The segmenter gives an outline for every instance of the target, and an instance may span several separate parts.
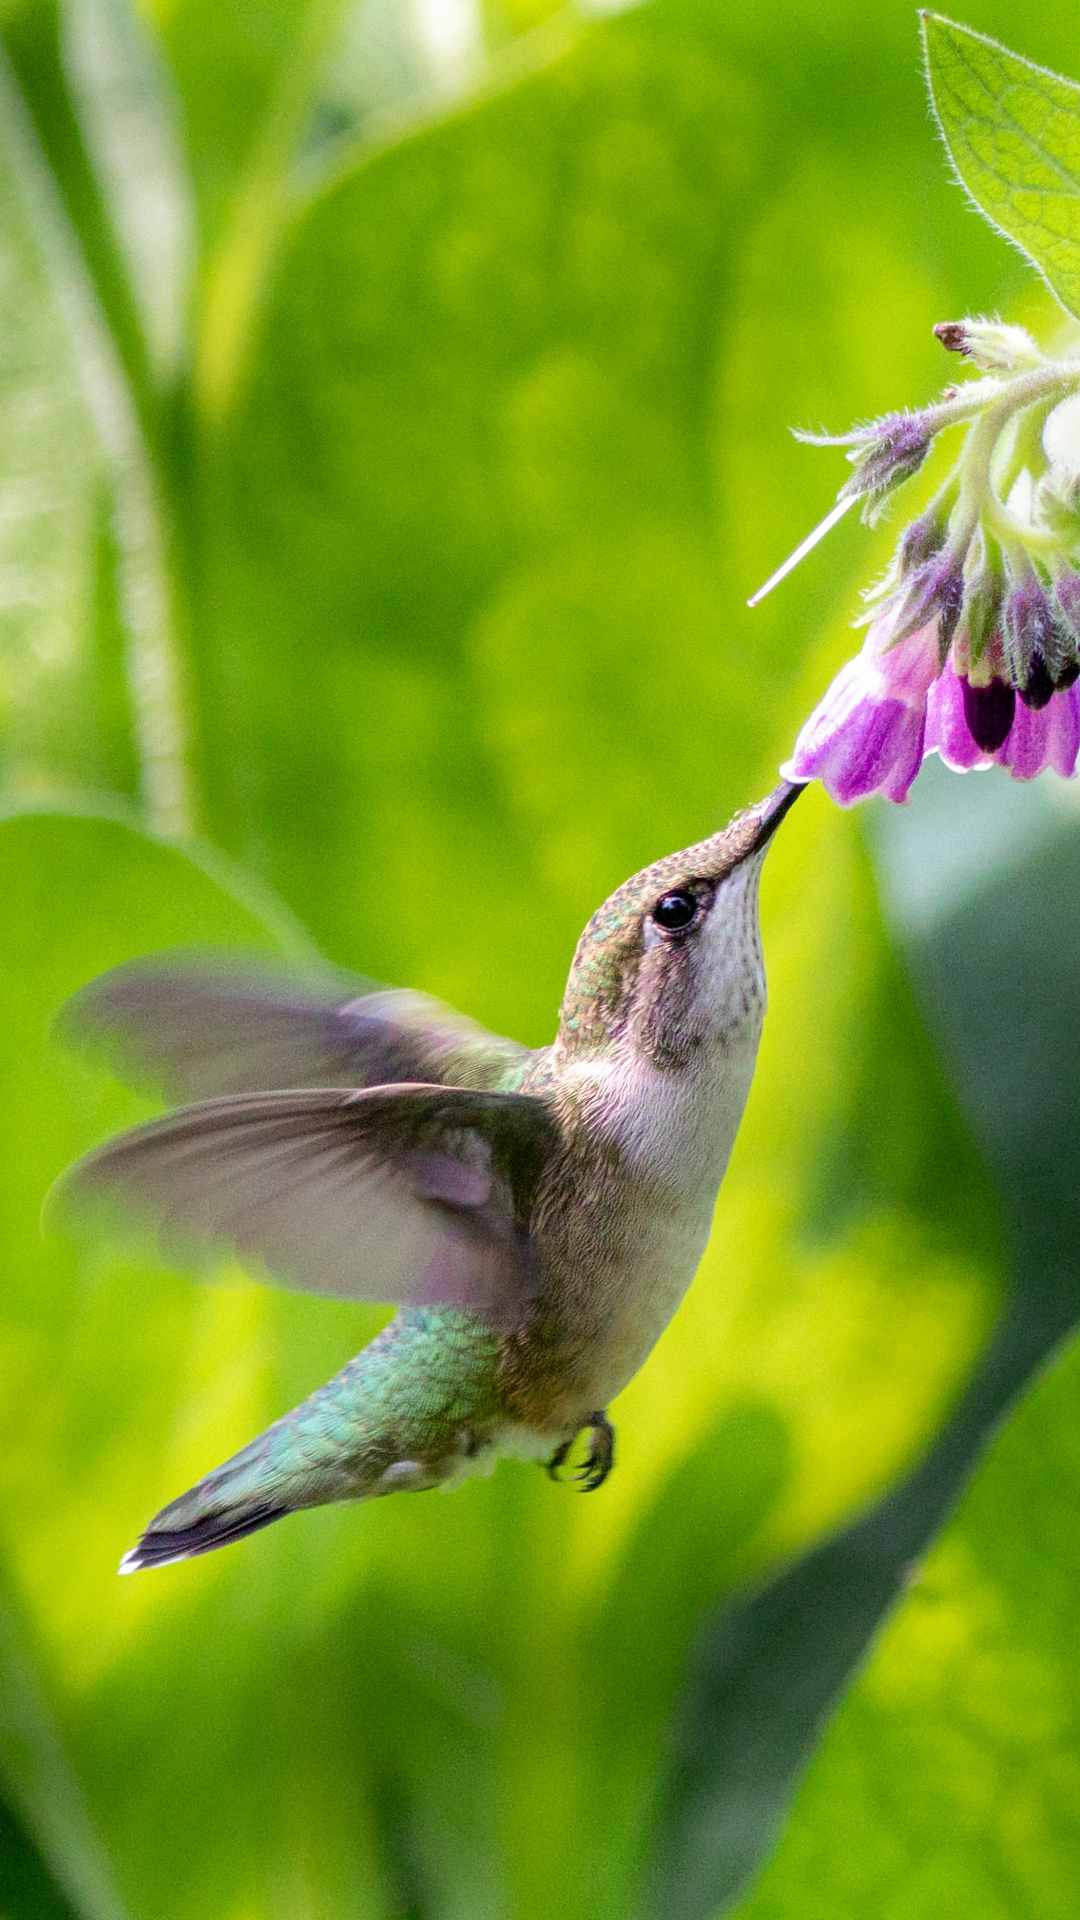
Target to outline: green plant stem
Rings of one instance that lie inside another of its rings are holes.
[[[993,462],[1002,434],[1010,421],[1038,403],[1061,398],[1080,387],[1080,363],[1073,361],[1049,362],[1015,378],[999,390],[1000,396],[988,405],[972,427],[962,457],[959,515],[963,522],[970,520],[972,532],[980,514],[988,511],[995,525],[1016,528],[1016,524],[996,499],[992,478]]]
[[[63,53],[59,0],[37,0],[37,5],[15,12],[3,32],[3,46],[27,117],[43,155],[47,157],[55,194],[78,244],[85,270],[104,318],[144,437],[149,441],[156,436],[159,415],[146,340],[125,263],[90,160],[77,113],[68,88]]]

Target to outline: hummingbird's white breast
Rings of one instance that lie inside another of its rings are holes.
[[[658,1068],[642,1056],[581,1064],[572,1069],[575,1098],[588,1110],[590,1130],[609,1150],[609,1160],[592,1191],[580,1195],[569,1222],[546,1233],[541,1257],[556,1270],[562,1304],[581,1329],[574,1387],[592,1407],[604,1408],[640,1368],[679,1305],[696,1272],[709,1237],[717,1193],[725,1173],[752,1079],[760,1030],[758,1021],[722,1048],[710,1048],[695,1065],[675,1074]]]

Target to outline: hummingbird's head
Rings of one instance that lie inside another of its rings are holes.
[[[756,1040],[764,1010],[765,990],[758,921],[758,884],[765,853],[775,831],[803,787],[784,782],[765,801],[737,816],[726,828],[695,846],[667,856],[627,880],[592,916],[579,940],[563,1000],[557,1046],[564,1056],[583,1056],[604,1048],[627,1047],[667,1069],[686,1065],[704,1046],[734,1046],[743,1034]]]

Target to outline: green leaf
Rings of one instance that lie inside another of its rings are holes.
[[[12,1587],[6,1562],[0,1573],[0,1666],[4,1703],[0,1739],[0,1914],[55,1920],[128,1920],[102,1836],[96,1831],[78,1775],[66,1751],[43,1677],[36,1669],[36,1640]]]
[[[890,1917],[954,1910],[989,1920],[1071,1920],[1080,1870],[1076,1729],[1080,1700],[1075,1653],[1075,1596],[1080,1573],[1080,1428],[1076,1414],[1080,1385],[1080,1346],[1074,1344],[1043,1378],[1002,1432],[938,1545],[920,1568],[810,1771],[780,1850],[751,1896],[735,1910],[741,1920],[843,1920],[870,1912]]]
[[[0,1913],[7,1915],[33,1915],[35,1920],[79,1920],[78,1909],[69,1904],[16,1816],[0,1800]]]
[[[1080,316],[1080,86],[1010,51],[991,38],[932,13],[922,14],[927,69],[935,113],[959,179],[987,219],[1023,251],[1065,307]]]

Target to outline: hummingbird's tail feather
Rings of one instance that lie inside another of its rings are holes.
[[[120,1566],[123,1573],[168,1564],[231,1544],[293,1512],[337,1501],[360,1501],[400,1491],[419,1491],[480,1467],[484,1449],[476,1443],[499,1416],[494,1380],[500,1349],[498,1337],[478,1318],[447,1309],[429,1309],[398,1316],[341,1372],[156,1514]]]
[[[119,1570],[124,1575],[150,1567],[163,1566],[205,1553],[238,1540],[272,1523],[292,1510],[286,1505],[265,1505],[246,1509],[239,1507],[209,1513],[189,1526],[159,1527],[155,1522],[145,1531],[136,1545],[122,1559]]]
[[[238,1541],[298,1509],[337,1498],[345,1492],[341,1474],[330,1461],[305,1457],[306,1450],[292,1439],[297,1418],[304,1416],[310,1401],[272,1425],[161,1510],[152,1519],[135,1546],[121,1560],[119,1571],[126,1574],[192,1557]]]

